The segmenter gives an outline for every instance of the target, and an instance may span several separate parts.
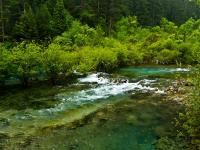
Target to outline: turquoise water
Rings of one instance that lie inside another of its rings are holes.
[[[126,73],[126,72],[142,75],[150,75],[165,74],[172,74],[180,72],[184,73],[185,71],[186,73],[190,70],[189,69],[183,68],[165,67],[166,68],[154,67],[130,67],[126,68],[123,68],[119,69],[119,72]]]
[[[118,72],[114,74],[96,73],[92,73],[85,77],[79,78],[75,84],[66,86],[48,87],[48,86],[26,89],[28,90],[13,89],[0,96],[0,149],[59,149],[96,150],[128,150],[132,149],[143,150],[156,150],[155,143],[161,136],[173,135],[174,129],[173,121],[177,114],[181,109],[180,105],[165,101],[166,96],[163,88],[173,84],[173,79],[154,78],[148,78],[149,74],[168,74],[188,72],[186,69],[174,68],[165,69],[165,68],[132,68],[123,68]],[[130,76],[135,73],[144,74],[148,76],[142,77],[139,75],[132,77]]]

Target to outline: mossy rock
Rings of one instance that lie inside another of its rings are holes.
[[[0,126],[1,128],[9,126],[10,124],[9,120],[5,118],[0,118]]]

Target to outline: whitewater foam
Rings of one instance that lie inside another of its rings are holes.
[[[191,69],[183,68],[176,68],[174,69],[170,69],[171,72],[189,72],[190,70]]]
[[[134,92],[138,91],[145,92],[154,91],[158,93],[158,88],[154,88],[149,86],[153,83],[157,81],[155,80],[150,80],[146,79],[133,83],[129,83],[131,82],[127,81],[123,83],[116,83],[111,81],[107,78],[101,76],[100,78],[98,74],[92,74],[84,78],[80,78],[78,82],[85,83],[97,83],[100,85],[95,88],[93,88],[76,92],[70,94],[68,93],[61,93],[55,96],[56,99],[60,99],[61,103],[52,108],[44,110],[50,112],[55,112],[62,111],[71,107],[75,107],[89,102],[106,99],[112,96],[120,95],[130,91]]]
[[[80,78],[78,79],[80,83],[93,83],[104,84],[109,83],[109,80],[106,78],[102,76],[104,76],[108,75],[104,73],[96,73],[94,74],[88,75],[88,76],[84,78]]]

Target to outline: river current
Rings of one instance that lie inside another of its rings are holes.
[[[0,94],[0,149],[34,149],[85,150],[152,150],[156,149],[155,142],[161,137],[173,134],[174,126],[174,120],[181,108],[176,104],[164,100],[166,97],[165,89],[169,86],[174,84],[176,74],[187,74],[188,69],[171,67],[170,68],[158,67],[130,67],[118,69],[115,73],[109,74],[100,72],[90,73],[77,79],[73,84],[53,87],[45,86],[38,87],[25,90],[13,89],[5,93]]]

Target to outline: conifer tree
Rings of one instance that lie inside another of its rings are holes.
[[[39,9],[38,9],[36,13],[37,25],[37,29],[39,34],[39,38],[42,39],[48,38],[50,34],[50,21],[51,17],[50,13],[46,4],[42,4],[44,5],[41,5]]]
[[[20,16],[19,20],[16,24],[14,28],[14,33],[13,33],[15,38],[18,39],[36,39],[38,36],[37,25],[34,13],[33,12],[31,7],[30,6],[27,10],[25,9],[24,8],[24,13]]]
[[[50,21],[51,27],[51,33],[53,36],[58,35],[62,33],[66,30],[67,26],[66,21],[67,23],[66,18],[66,9],[65,11],[63,0],[57,0],[56,5],[54,9],[54,10],[51,22]]]

